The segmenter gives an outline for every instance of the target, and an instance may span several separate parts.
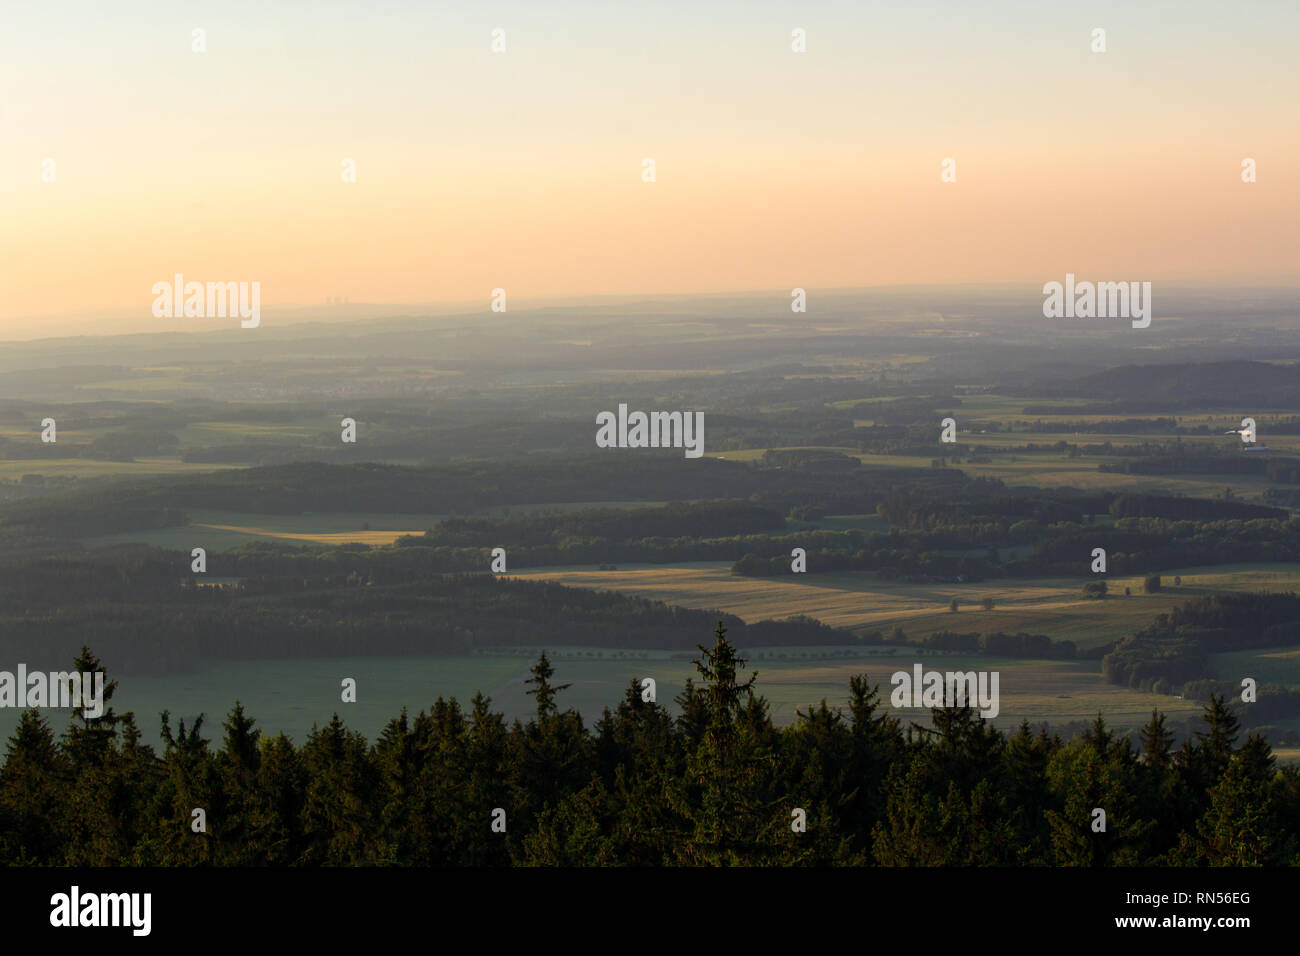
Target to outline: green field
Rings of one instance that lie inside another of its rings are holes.
[[[196,422],[172,431],[180,440],[182,450],[193,447],[243,443],[251,440],[268,439],[290,440],[319,438],[324,434],[337,434],[339,429],[339,418],[334,416],[321,416],[313,419],[297,420],[292,423],[278,423],[262,424],[251,422]]]
[[[1300,647],[1284,647],[1215,654],[1210,657],[1216,679],[1237,682],[1246,677],[1253,677],[1260,683],[1276,683],[1300,689]]]
[[[92,393],[109,391],[142,394],[164,392],[180,392],[191,391],[199,387],[196,383],[192,382],[188,373],[178,369],[174,374],[164,375],[140,375],[133,377],[118,379],[110,379],[92,383],[87,383],[77,386],[77,390]],[[138,369],[134,371],[142,372],[147,370]]]

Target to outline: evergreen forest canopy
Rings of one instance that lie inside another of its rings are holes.
[[[1108,729],[1100,714],[1088,732],[1070,742],[1026,722],[1011,736],[997,731],[967,707],[934,709],[931,727],[902,726],[877,688],[854,676],[846,709],[812,704],[789,727],[774,726],[756,684],[719,623],[711,646],[699,645],[698,682],[687,682],[676,719],[634,685],[588,729],[581,715],[563,707],[563,689],[544,653],[531,670],[536,716],[508,725],[481,693],[466,706],[439,698],[428,711],[395,716],[371,743],[335,716],[298,747],[283,735],[265,736],[237,703],[224,721],[219,743],[203,737],[204,719],[173,729],[163,713],[163,752],[144,745],[134,715],[108,709],[96,720],[77,710],[61,737],[37,710],[24,711],[0,772],[0,859],[11,865],[494,866],[523,865],[854,865],[1271,866],[1300,864],[1300,769],[1278,766],[1262,737],[1241,734],[1237,719],[1217,695],[1204,710],[1203,729],[1175,750],[1163,715],[1154,710],[1136,745]],[[84,674],[104,668],[84,647],[74,666]],[[1092,829],[1097,808],[1105,810],[1105,832]],[[192,828],[196,808],[204,810],[205,832]],[[805,814],[806,831],[793,827],[796,809]]]

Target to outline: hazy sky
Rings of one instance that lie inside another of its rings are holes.
[[[260,281],[264,313],[289,303],[482,301],[504,286],[513,305],[548,296],[1013,280],[1040,285],[1071,271],[1087,279],[1295,281],[1300,254],[1299,2],[789,2],[303,2],[121,3],[4,0],[0,8],[0,337],[55,333],[97,310],[133,310],[147,323],[157,280]],[[1258,161],[1258,183],[1241,182],[1242,158]],[[791,52],[793,28],[807,30],[807,53]],[[1106,29],[1106,53],[1091,53],[1093,27]],[[943,158],[956,159],[956,183],[940,182]],[[642,158],[656,160],[657,183],[642,182]],[[193,29],[204,29],[207,53],[191,52]],[[357,182],[341,181],[343,159],[355,159]],[[495,27],[505,29],[506,52],[490,52]],[[42,182],[43,159],[55,160],[55,182]]]

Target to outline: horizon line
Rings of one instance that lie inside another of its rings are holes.
[[[524,299],[525,305],[515,307],[512,311],[523,312],[562,307],[591,307],[602,304],[631,304],[645,301],[694,300],[728,298],[789,297],[790,291],[782,288],[676,292],[622,292],[543,295]],[[467,316],[486,311],[494,315],[487,304],[491,301],[490,292],[480,300],[452,300],[376,302],[308,303],[293,302],[264,307],[264,311],[283,312],[302,312],[308,310],[430,310],[439,317]],[[1024,289],[1027,294],[1039,295],[1040,291],[1028,292],[1036,285],[1013,280],[992,280],[980,282],[965,281],[918,283],[889,283],[818,288],[814,286],[802,287],[819,295],[839,296],[893,290],[959,289],[1000,290]],[[1262,291],[1300,287],[1300,275],[1262,279],[1215,280],[1190,278],[1152,279],[1148,281],[1191,289],[1250,289]],[[230,331],[222,328],[192,329],[172,327],[159,330],[97,333],[83,331],[23,338],[0,338],[0,344],[34,345],[71,339],[93,339],[159,335],[195,335]],[[11,317],[8,322],[32,322],[73,319],[89,320],[134,317],[139,311],[143,320],[148,314],[148,303],[138,308],[110,308],[87,312],[65,312]],[[296,318],[285,326],[320,324],[320,318]],[[394,314],[364,316],[357,319],[414,318],[419,316]],[[220,320],[204,317],[193,317],[188,322],[215,322]]]

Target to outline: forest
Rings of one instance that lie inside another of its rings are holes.
[[[876,687],[855,676],[844,709],[811,702],[792,726],[774,727],[757,684],[719,622],[711,645],[698,644],[697,679],[684,686],[676,719],[634,684],[590,725],[563,704],[564,689],[544,652],[531,669],[536,715],[508,725],[481,693],[466,705],[441,698],[416,715],[396,714],[372,743],[350,729],[337,713],[298,747],[283,735],[266,736],[236,702],[215,741],[205,736],[206,719],[173,728],[163,712],[163,752],[143,744],[135,715],[110,709],[96,721],[77,711],[61,736],[35,709],[24,712],[0,770],[0,859],[11,865],[181,866],[829,866],[833,865],[1280,866],[1300,864],[1300,769],[1277,766],[1266,741],[1241,729],[1221,697],[1213,696],[1203,712],[1203,728],[1177,748],[1158,710],[1134,741],[1109,730],[1100,714],[1086,733],[1070,742],[1026,722],[1010,736],[994,729],[967,707],[933,709],[931,726],[901,725]],[[82,673],[103,670],[102,663],[85,647],[73,666]]]
[[[46,666],[89,641],[136,673],[196,670],[213,661],[339,657],[361,652],[371,656],[464,655],[482,648],[563,644],[630,649],[659,648],[690,650],[689,629],[705,626],[718,615],[609,591],[594,591],[483,574],[423,576],[414,572],[387,580],[381,567],[358,574],[353,566],[322,567],[312,551],[300,556],[301,566],[236,584],[193,587],[179,569],[189,564],[154,549],[130,548],[106,555],[45,558],[24,564],[5,594],[8,603],[0,618],[7,653],[34,666]],[[722,616],[748,646],[859,644],[863,638],[805,617],[745,623],[733,615]]]
[[[1300,595],[1291,592],[1213,595],[1191,600],[1156,618],[1151,624],[1119,642],[1102,660],[1102,674],[1111,681],[1166,693],[1170,686],[1208,677],[1208,655],[1235,650],[1286,646],[1300,641]]]

